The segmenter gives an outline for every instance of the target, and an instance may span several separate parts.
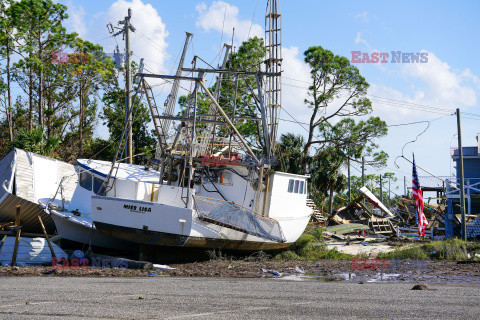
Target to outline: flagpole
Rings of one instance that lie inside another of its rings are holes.
[[[459,108],[456,109],[457,121],[458,139],[459,161],[460,184],[460,198],[461,208],[460,206],[461,211],[462,233],[462,239],[466,242],[466,228],[465,205],[465,189],[464,178],[463,155],[462,141],[461,132],[461,127],[460,112]]]

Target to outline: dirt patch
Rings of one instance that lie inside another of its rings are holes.
[[[393,251],[397,248],[388,244],[382,243],[352,243],[348,244],[344,242],[330,242],[326,244],[328,249],[335,249],[342,253],[349,254],[353,256],[364,255],[371,258],[375,258],[380,253],[385,253]]]
[[[89,268],[81,269],[58,269],[53,272],[51,267],[19,267],[16,271],[9,267],[0,267],[0,276],[25,276],[66,277],[70,276],[91,277],[156,277],[161,276],[251,278],[265,277],[292,280],[312,280],[366,282],[405,282],[420,283],[424,282],[433,283],[480,283],[480,264],[458,264],[454,262],[442,261],[423,261],[421,265],[416,261],[396,261],[372,259],[358,259],[356,260],[323,260],[319,261],[299,260],[284,261],[280,260],[253,261],[233,260],[214,260],[201,262],[171,265],[176,269],[168,270],[118,269],[120,268],[108,269]]]

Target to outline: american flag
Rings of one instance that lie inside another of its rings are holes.
[[[425,216],[423,212],[423,196],[418,177],[415,163],[414,154],[413,156],[413,161],[412,184],[412,193],[416,204],[417,218],[418,230],[419,236],[425,236],[425,229],[428,224],[428,221]]]

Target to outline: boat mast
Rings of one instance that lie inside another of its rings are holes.
[[[165,110],[164,115],[173,116],[173,114],[176,103],[180,81],[179,79],[175,79],[173,83],[171,91],[166,100],[165,105]],[[190,39],[193,35],[192,33],[186,32],[186,37],[181,57],[176,73],[176,77],[181,76],[184,63],[185,57],[188,47]],[[164,127],[167,133],[169,132],[171,120],[164,119]]]
[[[213,154],[216,129],[216,122],[211,122],[213,123],[208,123],[202,133],[200,152],[203,154],[207,153],[209,140],[211,140],[211,150]],[[213,97],[217,100],[219,99],[220,93],[221,88],[224,74],[220,73],[217,78],[216,84]],[[231,45],[224,43],[225,52],[222,64],[219,70],[225,70],[231,48]],[[211,103],[208,112],[209,115],[214,115],[211,117],[209,117],[206,119],[217,120],[218,113],[216,108],[213,103]]]
[[[265,31],[266,61],[265,94],[265,105],[267,116],[268,137],[269,141],[267,151],[266,149],[267,156],[273,156],[275,144],[277,136],[279,117],[281,106],[281,66],[282,62],[281,41],[281,16],[279,4],[277,0],[268,0],[265,19]]]

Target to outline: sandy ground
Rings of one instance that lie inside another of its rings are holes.
[[[336,249],[340,252],[347,254],[354,255],[352,256],[364,254],[369,257],[373,258],[377,257],[378,253],[383,252],[389,252],[394,251],[397,247],[386,244],[380,243],[352,243],[348,244],[345,242],[330,242],[326,244],[328,249]]]

